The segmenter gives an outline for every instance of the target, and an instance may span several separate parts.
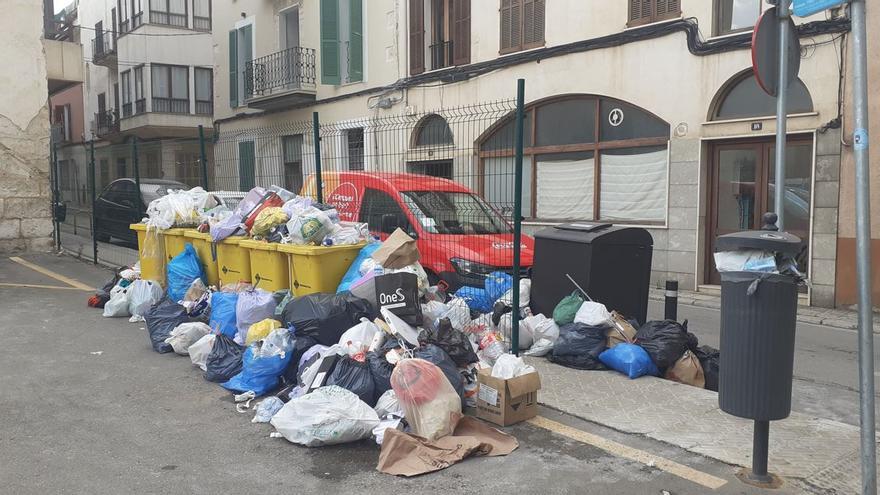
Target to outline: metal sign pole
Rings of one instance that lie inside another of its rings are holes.
[[[869,157],[869,131],[867,73],[867,43],[865,9],[865,0],[853,0],[851,10],[853,41],[853,75],[854,121],[853,150],[855,161],[856,248],[858,298],[860,402],[862,494],[877,494],[876,467],[875,413],[875,394],[873,351],[874,347],[871,278],[871,247]]]
[[[777,103],[775,169],[775,203],[774,208],[777,215],[777,227],[779,232],[784,231],[784,215],[785,179],[787,116],[787,95],[789,83],[788,73],[789,29],[790,15],[787,1],[780,1],[777,6],[779,29],[779,67]]]

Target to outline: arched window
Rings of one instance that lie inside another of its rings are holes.
[[[751,69],[748,69],[730,79],[719,92],[710,115],[710,120],[725,120],[755,117],[767,117],[776,115],[776,98],[769,95],[760,88]],[[789,89],[787,102],[788,114],[808,113],[813,111],[813,103],[809,92],[802,80],[799,78],[791,82]]]
[[[555,97],[527,106],[524,122],[523,210],[525,217],[541,220],[599,220],[659,223],[664,221],[666,212],[669,124],[643,109],[616,99],[587,95]],[[512,115],[504,118],[485,132],[479,141],[482,172],[482,192],[487,201],[499,205],[513,204],[514,150],[514,120]]]
[[[431,114],[426,116],[419,122],[414,131],[413,145],[416,147],[427,146],[448,146],[453,145],[453,134],[447,122],[442,116],[435,114]]]

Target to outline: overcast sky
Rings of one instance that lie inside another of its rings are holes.
[[[55,14],[59,13],[60,11],[70,4],[75,0],[54,0],[55,12]]]

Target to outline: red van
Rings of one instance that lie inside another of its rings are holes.
[[[368,223],[372,232],[383,239],[399,227],[416,239],[422,262],[432,284],[444,279],[453,291],[464,285],[483,287],[485,275],[494,271],[511,272],[513,264],[513,226],[473,191],[451,180],[429,176],[405,173],[363,172],[322,173],[325,203],[335,206],[342,220]],[[521,243],[521,271],[524,275],[533,262],[534,239],[522,234]],[[313,175],[303,187],[304,193],[315,196]]]

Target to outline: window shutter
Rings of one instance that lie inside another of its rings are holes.
[[[532,46],[543,44],[544,40],[544,8],[545,0],[523,0],[523,37],[522,44]]]
[[[510,46],[511,50],[521,49],[522,43],[522,0],[511,0],[510,21]]]
[[[651,21],[653,10],[652,5],[656,0],[629,0],[629,18],[630,24],[643,24]]]
[[[680,0],[656,0],[656,9],[655,20],[670,18],[678,16],[680,13]]]
[[[239,178],[240,190],[251,190],[255,185],[255,147],[253,141],[243,141],[238,143],[239,147]]]
[[[411,75],[419,74],[424,72],[425,66],[425,37],[424,14],[424,0],[409,0],[409,55],[410,71]]]
[[[511,19],[512,3],[517,0],[501,0],[500,15],[499,13],[500,23],[500,51],[504,52],[508,50],[513,46],[511,38]]]
[[[237,63],[238,59],[237,44],[237,30],[229,30],[229,99],[230,107],[234,108],[238,106],[238,92]]]
[[[321,0],[320,7],[320,39],[321,83],[328,84],[338,85],[341,81],[339,43],[339,9],[338,0]]]
[[[349,47],[348,76],[349,82],[363,81],[363,21],[362,0],[350,0],[349,17]]]
[[[243,74],[244,80],[243,88],[244,92],[241,99],[245,100],[252,96],[253,92],[253,82],[254,80],[253,67],[248,68],[249,62],[253,61],[253,25],[249,24],[241,28],[241,42],[239,49],[244,66],[239,68],[239,74]]]
[[[470,0],[452,0],[453,8],[452,16],[453,24],[452,23],[453,52],[452,61],[453,65],[461,65],[470,63],[471,25],[470,19],[471,13],[471,4]]]

